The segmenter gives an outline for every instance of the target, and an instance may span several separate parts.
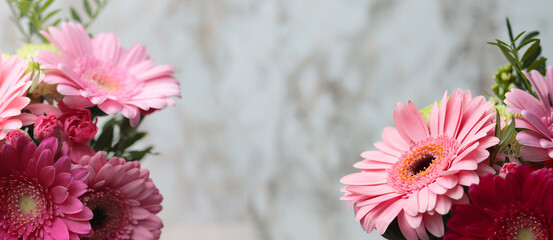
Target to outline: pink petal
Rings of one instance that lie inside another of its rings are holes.
[[[58,205],[61,212],[65,214],[74,214],[79,212],[82,211],[83,207],[83,205],[81,201],[76,198],[72,196],[68,196],[63,204]]]
[[[407,217],[408,215],[404,213],[402,214],[400,213],[398,217],[398,224],[400,228],[401,233],[404,235],[407,240],[419,240],[416,230],[412,227],[411,226],[407,220]]]
[[[76,221],[68,219],[63,219],[63,220],[69,231],[70,231],[77,234],[88,234],[91,230],[91,226],[89,222],[87,221]]]
[[[435,208],[436,212],[442,215],[444,215],[448,213],[450,211],[451,207],[451,200],[449,197],[441,196],[443,195],[438,195],[437,197],[436,206]]]
[[[425,121],[417,107],[410,101],[407,106],[402,103],[396,104],[396,108],[393,115],[395,125],[398,131],[402,136],[406,136],[414,142],[426,139],[429,135],[428,127]]]
[[[464,193],[463,188],[459,185],[457,185],[457,186],[449,190],[447,190],[449,191],[445,194],[449,197],[455,200],[458,200],[462,198]]]
[[[439,115],[438,104],[435,102],[432,106],[430,118],[430,132],[431,136],[435,137],[439,136]]]
[[[453,92],[447,102],[447,116],[445,120],[444,127],[444,134],[448,136],[456,136],[459,128],[460,121],[461,115],[462,117],[463,103],[461,97],[462,91],[458,89]]]
[[[52,221],[52,225],[50,227],[50,234],[54,239],[61,240],[69,239],[69,233],[67,227],[61,219],[62,218],[57,217]]]
[[[437,183],[444,187],[448,189],[450,189],[458,185],[458,176],[456,175],[445,175],[440,177],[439,176],[436,180],[436,184]]]
[[[47,188],[51,186],[54,181],[55,177],[55,168],[51,166],[46,166],[40,170],[40,174],[38,176],[39,181],[44,188]]]
[[[363,172],[358,172],[360,173],[355,173],[344,176],[340,181],[342,183],[348,185],[372,185],[383,184],[387,182],[386,177],[386,175],[373,177],[373,176],[374,175]]]
[[[69,194],[66,187],[61,186],[54,186],[54,187],[50,189],[51,198],[53,203],[59,204],[63,203],[69,195]]]
[[[421,189],[420,189],[417,195],[418,197],[418,212],[421,213],[425,212],[428,205],[428,198],[429,192],[428,188],[424,187]]]
[[[398,215],[402,209],[403,207],[403,202],[401,201],[395,201],[389,206],[384,210],[379,215],[375,222],[376,227],[379,234],[384,234],[386,230],[389,225]]]
[[[426,228],[432,234],[437,237],[441,237],[443,236],[445,231],[442,216],[438,214],[431,215],[429,214],[425,214],[423,218],[423,221]]]

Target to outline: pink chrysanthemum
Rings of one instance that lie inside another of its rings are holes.
[[[521,144],[520,154],[525,160],[535,162],[542,162],[548,160],[553,159],[553,110],[552,106],[553,94],[553,66],[548,66],[546,72],[546,77],[542,76],[538,71],[534,70],[529,73],[523,72],[530,81],[538,96],[539,100],[527,92],[517,89],[512,89],[506,96],[505,102],[508,106],[507,110],[513,113],[521,115],[523,117],[515,117],[515,123],[517,128],[528,129],[519,132],[516,136],[517,141]]]
[[[88,169],[90,173],[85,182],[89,185],[89,189],[81,198],[84,204],[90,208],[94,214],[91,222],[93,233],[88,239],[158,239],[161,233],[162,221],[156,215],[162,208],[160,204],[162,197],[150,178],[148,170],[140,168],[139,162],[128,162],[121,158],[113,158],[108,161],[104,152],[99,152],[92,157],[84,156],[77,167],[82,166]]]
[[[55,161],[55,155],[58,144],[55,138],[47,138],[37,147],[27,136],[21,136],[12,144],[3,145],[0,156],[0,239],[57,239],[61,240],[78,239],[78,235],[87,234],[92,230],[89,221],[92,217],[92,212],[78,199],[86,190],[87,186],[83,182],[88,173],[85,169],[79,168],[71,169],[71,161],[66,157],[62,157]]]
[[[21,110],[30,103],[30,99],[25,96],[29,87],[32,83],[30,80],[30,73],[24,74],[29,65],[29,60],[22,60],[16,55],[4,60],[0,56],[0,139],[4,138],[6,134],[3,130],[10,129],[16,129],[22,127],[21,114]]]
[[[363,171],[342,177],[341,182],[348,185],[341,190],[346,194],[340,199],[349,201],[353,205],[357,220],[361,222],[363,229],[369,232],[376,228],[379,233],[383,234],[391,222],[397,217],[400,230],[407,239],[429,239],[426,230],[436,236],[443,236],[444,230],[442,216],[450,211],[452,204],[463,202],[467,200],[462,187],[479,182],[478,173],[496,172],[485,163],[490,153],[485,149],[500,142],[494,135],[494,125],[493,121],[495,114],[491,102],[486,102],[483,96],[472,98],[469,91],[455,90],[448,100],[446,91],[440,104],[434,103],[430,114],[429,123],[425,120],[415,105],[411,102],[407,105],[398,102],[393,115],[396,128],[390,127],[384,129],[382,136],[384,141],[375,143],[376,151],[364,152],[361,156],[366,159],[353,165]]]
[[[165,65],[156,65],[147,55],[145,47],[141,44],[136,44],[128,50],[121,48],[117,37],[111,33],[99,34],[91,39],[84,27],[77,23],[61,23],[61,31],[53,27],[48,28],[49,33],[42,32],[43,35],[57,47],[61,54],[45,51],[39,51],[38,62],[42,64],[41,68],[51,69],[45,73],[44,83],[57,84],[57,91],[65,96],[63,101],[69,106],[82,108],[96,105],[107,114],[114,115],[120,113],[131,120],[131,125],[135,126],[138,122],[141,114],[174,105],[175,101],[169,97],[175,96],[180,97],[180,89],[178,81],[171,76],[173,72],[173,66]]]
[[[533,167],[529,165],[522,165],[504,177],[489,174],[483,177],[478,185],[471,185],[468,193],[473,204],[458,205],[453,208],[454,215],[449,219],[447,225],[450,230],[445,235],[444,239],[479,239],[504,240],[527,239],[544,240],[553,239],[553,208],[550,203],[553,198],[553,173],[548,169],[544,169],[533,171]]]

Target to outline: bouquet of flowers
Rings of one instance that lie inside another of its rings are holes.
[[[6,0],[13,14],[13,19],[26,43],[12,55],[2,54],[0,67],[0,239],[158,239],[163,225],[157,214],[161,209],[162,197],[149,175],[149,171],[141,167],[138,161],[151,152],[153,148],[133,149],[133,144],[145,136],[146,132],[139,131],[137,127],[145,116],[175,104],[174,97],[180,97],[179,83],[173,76],[173,66],[157,65],[149,58],[145,47],[138,43],[127,49],[120,46],[117,36],[112,33],[91,34],[86,29],[107,5],[107,0],[82,1],[84,12],[80,14],[73,8],[69,8],[70,18],[57,17],[61,9],[51,10],[53,0]]]
[[[382,141],[374,144],[377,149],[360,154],[365,159],[353,165],[362,171],[341,178],[344,195],[341,199],[349,202],[355,213],[355,218],[366,232],[376,231],[389,239],[553,239],[553,168],[553,66],[546,67],[546,58],[542,57],[538,32],[522,32],[514,37],[507,19],[510,44],[500,40],[489,43],[498,47],[510,64],[500,67],[494,78],[496,82],[488,99],[482,96],[473,96],[470,91],[456,90],[450,93],[445,92],[441,100],[421,110],[412,102],[397,104],[393,113],[394,127],[386,127],[382,133]]]

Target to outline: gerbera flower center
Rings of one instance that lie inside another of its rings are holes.
[[[458,147],[457,141],[444,136],[439,137],[431,137],[413,145],[410,150],[403,153],[399,161],[395,163],[388,173],[388,182],[400,192],[408,192],[419,189],[433,182],[438,176],[439,171],[448,166]]]
[[[44,213],[48,211],[49,207],[46,202],[45,193],[41,185],[34,181],[19,173],[15,173],[6,178],[0,179],[0,185],[5,187],[0,189],[0,221],[6,221],[16,230],[23,226],[27,231],[31,231],[49,217],[49,215]]]
[[[126,95],[129,89],[127,88],[128,76],[126,71],[110,64],[88,57],[77,59],[76,62],[78,67],[76,71],[80,76],[80,82],[89,88],[92,92],[108,94],[116,96]]]
[[[116,191],[105,190],[103,191],[92,191],[84,194],[81,198],[83,202],[93,213],[93,217],[90,221],[93,231],[93,236],[82,238],[85,239],[119,239],[118,236],[127,234],[131,231],[130,227],[124,227],[128,225],[129,213],[127,204],[120,200]]]
[[[498,234],[495,235],[496,239],[517,240],[544,240],[549,239],[549,234],[547,226],[544,222],[544,217],[541,213],[523,209],[517,208],[519,209],[512,210],[504,217],[498,219]],[[518,207],[514,206],[512,207],[516,208]]]
[[[428,167],[433,163],[436,158],[432,155],[426,155],[416,160],[409,166],[409,171],[410,171],[412,175],[417,175],[427,170]]]
[[[25,213],[36,212],[36,203],[34,199],[32,197],[28,196],[21,196],[19,199],[19,207],[20,211]]]
[[[99,87],[115,92],[121,91],[121,87],[119,83],[118,79],[110,75],[109,73],[101,71],[96,71],[98,72],[92,72],[87,75],[85,75],[85,79],[87,79],[89,83],[92,83]]]

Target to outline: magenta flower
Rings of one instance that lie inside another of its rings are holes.
[[[427,123],[415,105],[410,101],[408,105],[397,103],[393,116],[396,128],[390,127],[384,129],[382,136],[384,141],[373,144],[379,151],[369,151],[361,154],[366,159],[353,165],[362,171],[342,177],[341,182],[348,185],[341,190],[346,194],[340,199],[349,201],[354,207],[355,214],[363,229],[370,232],[376,228],[379,233],[383,234],[391,222],[397,217],[401,232],[408,239],[428,238],[426,230],[438,237],[443,236],[444,230],[442,215],[447,214],[453,204],[464,203],[467,199],[462,187],[479,182],[478,174],[496,171],[486,163],[489,155],[487,148],[496,145],[499,141],[494,135],[494,122],[495,112],[492,107],[493,102],[486,102],[483,96],[472,98],[469,91],[455,90],[449,99],[445,93],[440,104],[434,103]]]
[[[528,129],[518,132],[515,139],[521,144],[520,154],[525,160],[535,162],[542,162],[553,158],[553,110],[551,105],[553,97],[553,66],[548,66],[546,72],[546,77],[542,76],[538,71],[534,70],[529,74],[525,71],[524,73],[531,83],[539,98],[537,99],[529,93],[516,88],[506,94],[505,102],[508,106],[507,110],[513,113],[521,115],[523,117],[515,117],[515,123],[517,128]]]
[[[127,50],[120,47],[117,37],[113,33],[99,34],[92,39],[81,24],[68,22],[60,24],[61,30],[53,27],[48,28],[49,33],[42,32],[43,36],[56,46],[62,54],[60,55],[52,52],[40,51],[38,60],[42,68],[51,69],[46,74],[44,81],[49,84],[57,84],[57,91],[65,96],[63,101],[70,106],[83,108],[96,105],[107,114],[112,115],[121,113],[130,120],[132,126],[136,126],[139,121],[141,113],[165,108],[176,103],[169,97],[180,97],[180,89],[178,81],[172,77],[173,67],[166,65],[157,65],[149,58],[143,45],[137,44]]]
[[[61,127],[62,144],[61,151],[63,155],[68,155],[75,164],[84,156],[91,156],[95,154],[95,151],[87,143],[93,139],[96,134],[98,129],[95,122],[92,121],[90,112],[88,109],[70,108],[65,105],[63,101],[58,103],[59,108],[64,112],[57,118],[59,120]]]
[[[16,55],[4,60],[0,57],[0,134],[0,139],[4,138],[7,134],[1,130],[12,129],[17,129],[22,127],[22,114],[21,110],[30,103],[30,99],[26,95],[27,91],[31,84],[30,77],[30,73],[25,75],[25,70],[28,68],[29,60],[22,60]]]
[[[76,167],[86,167],[90,173],[85,182],[89,185],[89,189],[81,198],[84,204],[92,210],[94,216],[91,221],[93,233],[89,239],[158,239],[161,233],[162,221],[156,215],[162,208],[160,204],[162,197],[150,178],[148,170],[140,168],[139,162],[128,162],[122,158],[113,158],[108,161],[104,152],[98,152],[92,157],[84,156]]]
[[[35,123],[33,133],[35,138],[41,141],[49,137],[53,137],[57,138],[59,136],[61,128],[59,121],[53,113],[52,113],[47,116],[40,116],[35,119]]]
[[[20,129],[12,129],[7,132],[5,138],[3,139],[3,143],[8,144],[15,145],[20,136],[24,136],[30,139],[30,137],[27,132],[24,131]]]
[[[463,239],[481,239],[504,240],[527,239],[545,240],[553,238],[553,208],[550,203],[553,198],[553,173],[548,169],[533,170],[531,165],[520,165],[516,170],[503,177],[489,174],[483,177],[478,185],[470,185],[469,194],[472,204],[459,205],[453,208],[454,215],[450,218],[447,224],[450,230],[445,235],[444,239],[448,240]]]
[[[77,239],[79,235],[87,234],[92,230],[89,221],[92,217],[92,212],[78,199],[85,191],[87,186],[83,182],[88,173],[85,169],[79,168],[71,169],[70,160],[66,157],[54,159],[58,144],[55,138],[45,139],[38,147],[25,136],[21,136],[12,144],[4,145],[0,153],[0,235],[1,239],[56,239],[60,240]]]

